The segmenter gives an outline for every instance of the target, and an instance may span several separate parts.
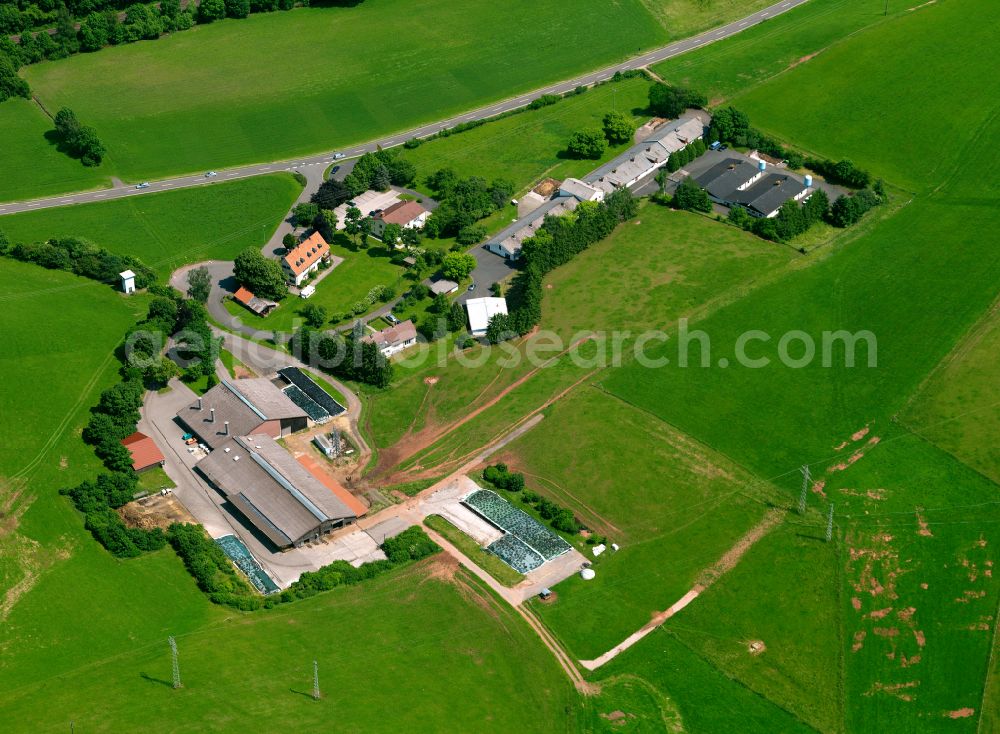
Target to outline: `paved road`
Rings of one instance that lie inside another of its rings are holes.
[[[399,145],[412,137],[425,137],[456,124],[485,118],[523,107],[542,94],[561,94],[583,85],[588,85],[608,79],[616,72],[636,69],[651,65],[736,34],[804,3],[809,0],[782,0],[767,8],[728,24],[693,37],[676,42],[609,67],[539,89],[453,117],[341,150],[348,157],[359,156],[378,147],[387,148]],[[0,215],[84,203],[117,199],[226,181],[284,171],[298,170],[313,179],[315,170],[320,174],[334,162],[333,152],[318,155],[262,164],[256,164],[219,171],[217,177],[207,178],[204,173],[151,182],[149,188],[137,189],[133,186],[119,186],[98,191],[71,194],[27,201],[0,204]]]

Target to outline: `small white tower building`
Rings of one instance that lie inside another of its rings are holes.
[[[132,270],[127,270],[120,273],[121,283],[122,289],[125,294],[130,294],[136,291],[135,280],[135,274]]]

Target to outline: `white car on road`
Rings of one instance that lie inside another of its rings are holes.
[[[136,184],[135,187],[137,189],[145,189],[150,187],[150,183],[148,182],[141,182],[143,183]]]
[[[217,176],[218,175],[216,171],[209,171],[205,173],[205,177],[208,178],[212,178]]]
[[[342,159],[346,157],[344,153],[338,152],[337,152],[333,154],[333,158],[334,160],[338,160]]]

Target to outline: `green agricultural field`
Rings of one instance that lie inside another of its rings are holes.
[[[134,255],[156,271],[164,282],[172,271],[185,264],[211,259],[232,260],[243,248],[265,244],[300,192],[302,188],[286,173],[163,193],[147,194],[117,200],[10,215],[0,218],[0,228],[11,241],[36,242],[54,237],[81,236],[112,251]]]
[[[621,353],[626,359],[638,335],[647,328],[664,329],[681,317],[690,317],[740,296],[777,275],[795,257],[794,253],[703,217],[646,204],[635,219],[546,278],[542,333],[517,342],[517,363],[507,357],[511,344],[493,350],[495,356],[487,357],[476,348],[463,360],[450,359],[443,369],[434,358],[418,364],[418,353],[403,363],[403,376],[390,393],[376,393],[370,419],[380,446],[398,438],[408,425],[399,416],[414,416],[413,431],[467,414],[468,407],[492,398],[534,369],[534,365],[553,359],[560,349],[580,339],[583,333],[598,332],[598,345],[584,344],[577,351],[581,359],[562,358],[541,369],[500,404],[484,412],[429,453],[417,458],[426,466],[465,447],[476,448],[509,426],[514,416],[523,415],[591,373],[613,363],[616,340],[623,345]],[[655,338],[647,342],[651,351],[658,342]],[[536,356],[534,362],[524,358],[529,351]],[[426,378],[437,378],[437,382],[428,386]],[[597,360],[598,348],[606,356]],[[482,364],[470,370],[467,364]],[[434,354],[438,345],[426,351]]]
[[[823,543],[822,533],[789,521],[763,538],[747,552],[738,565],[665,625],[666,630],[697,651],[726,675],[737,680],[820,731],[838,731],[842,715],[840,688],[840,617],[844,612],[838,595],[839,561],[836,545]],[[751,643],[760,641],[765,648],[752,652]]]
[[[108,169],[130,180],[314,153],[406,129],[544,85],[664,44],[670,37],[639,0],[625,0],[612,6],[600,0],[581,0],[569,14],[557,1],[498,3],[475,0],[459,5],[441,0],[423,2],[416,17],[407,0],[382,0],[351,7],[323,7],[252,16],[246,20],[222,22],[161,38],[29,67],[24,74],[48,108],[71,107],[84,122],[96,128],[110,151]],[[672,27],[671,34],[680,34],[711,21],[696,17],[692,25]]]
[[[528,486],[571,508],[586,525],[622,548],[595,561],[596,578],[588,582],[574,576],[558,585],[556,602],[533,604],[533,609],[579,659],[593,659],[608,650],[681,598],[765,513],[766,488],[758,488],[750,474],[653,417],[593,388],[581,388],[551,408],[542,424],[506,447],[499,458],[526,475]]]
[[[3,132],[4,146],[3,160],[0,164],[0,202],[41,197],[69,191],[80,191],[109,186],[110,180],[106,170],[89,168],[60,152],[46,139],[45,134],[53,129],[52,121],[31,101],[13,98],[0,105],[0,128]]]
[[[1000,319],[995,307],[967,336],[941,365],[904,413],[904,421],[911,429],[1000,484],[1000,450],[995,439],[1000,433],[1000,405],[997,398],[998,372],[997,356],[1000,352]]]
[[[575,693],[553,659],[513,611],[490,596],[465,572],[451,566],[452,579],[426,579],[435,568],[433,561],[365,585],[326,593],[289,607],[254,615],[213,614],[213,623],[177,632],[183,690],[170,690],[170,655],[163,635],[121,646],[116,656],[94,655],[78,659],[90,663],[81,669],[67,671],[55,689],[47,681],[20,680],[0,693],[0,712],[23,731],[60,728],[72,720],[77,728],[106,733],[148,727],[194,732],[242,730],[250,721],[262,728],[280,727],[292,719],[302,726],[320,726],[334,717],[342,728],[360,731],[386,728],[445,730],[456,720],[475,721],[481,731],[547,731],[576,714]],[[312,660],[319,661],[321,701],[312,700]],[[518,690],[519,706],[508,705],[512,690]],[[531,687],[519,685],[529,675]]]
[[[631,79],[596,87],[580,95],[571,96],[551,106],[514,115],[462,133],[425,142],[418,148],[404,151],[403,156],[414,163],[422,177],[445,167],[452,168],[461,176],[476,175],[489,180],[500,178],[512,181],[518,193],[546,177],[561,179],[571,176],[582,176],[618,154],[632,143],[609,148],[601,160],[576,160],[564,157],[565,148],[572,133],[584,129],[600,129],[604,115],[614,109],[631,113],[644,109],[648,103],[647,93],[650,83],[643,79]],[[649,116],[636,115],[635,122],[640,126]]]
[[[957,0],[928,5],[895,21],[870,28],[833,47],[808,64],[733,99],[733,104],[747,112],[758,127],[804,148],[835,159],[848,157],[894,184],[921,191],[934,190],[949,176],[960,155],[964,160],[981,160],[981,155],[968,149],[986,141],[976,139],[993,110],[987,102],[1000,96],[1000,80],[994,72],[995,64],[983,60],[984,52],[998,60],[992,41],[1000,30],[1000,16],[973,0]],[[845,73],[848,68],[878,69],[878,73],[854,76]],[[982,176],[969,170],[964,174],[981,180]]]
[[[909,0],[890,0],[886,3],[861,3],[850,0],[812,0],[735,36],[654,65],[653,71],[670,82],[687,86],[704,92],[714,104],[737,94],[808,61],[864,28],[885,22],[893,22],[907,15],[914,4]]]

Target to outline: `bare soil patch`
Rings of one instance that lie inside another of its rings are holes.
[[[165,495],[156,494],[136,500],[125,505],[117,510],[127,526],[148,530],[159,528],[166,530],[173,522],[197,524],[196,519],[191,515],[187,511],[171,492]]]
[[[698,580],[698,584],[705,587],[709,586],[738,563],[744,554],[757,542],[781,522],[784,516],[784,511],[779,509],[771,509],[757,525],[752,528],[727,551],[718,562],[701,573]]]

